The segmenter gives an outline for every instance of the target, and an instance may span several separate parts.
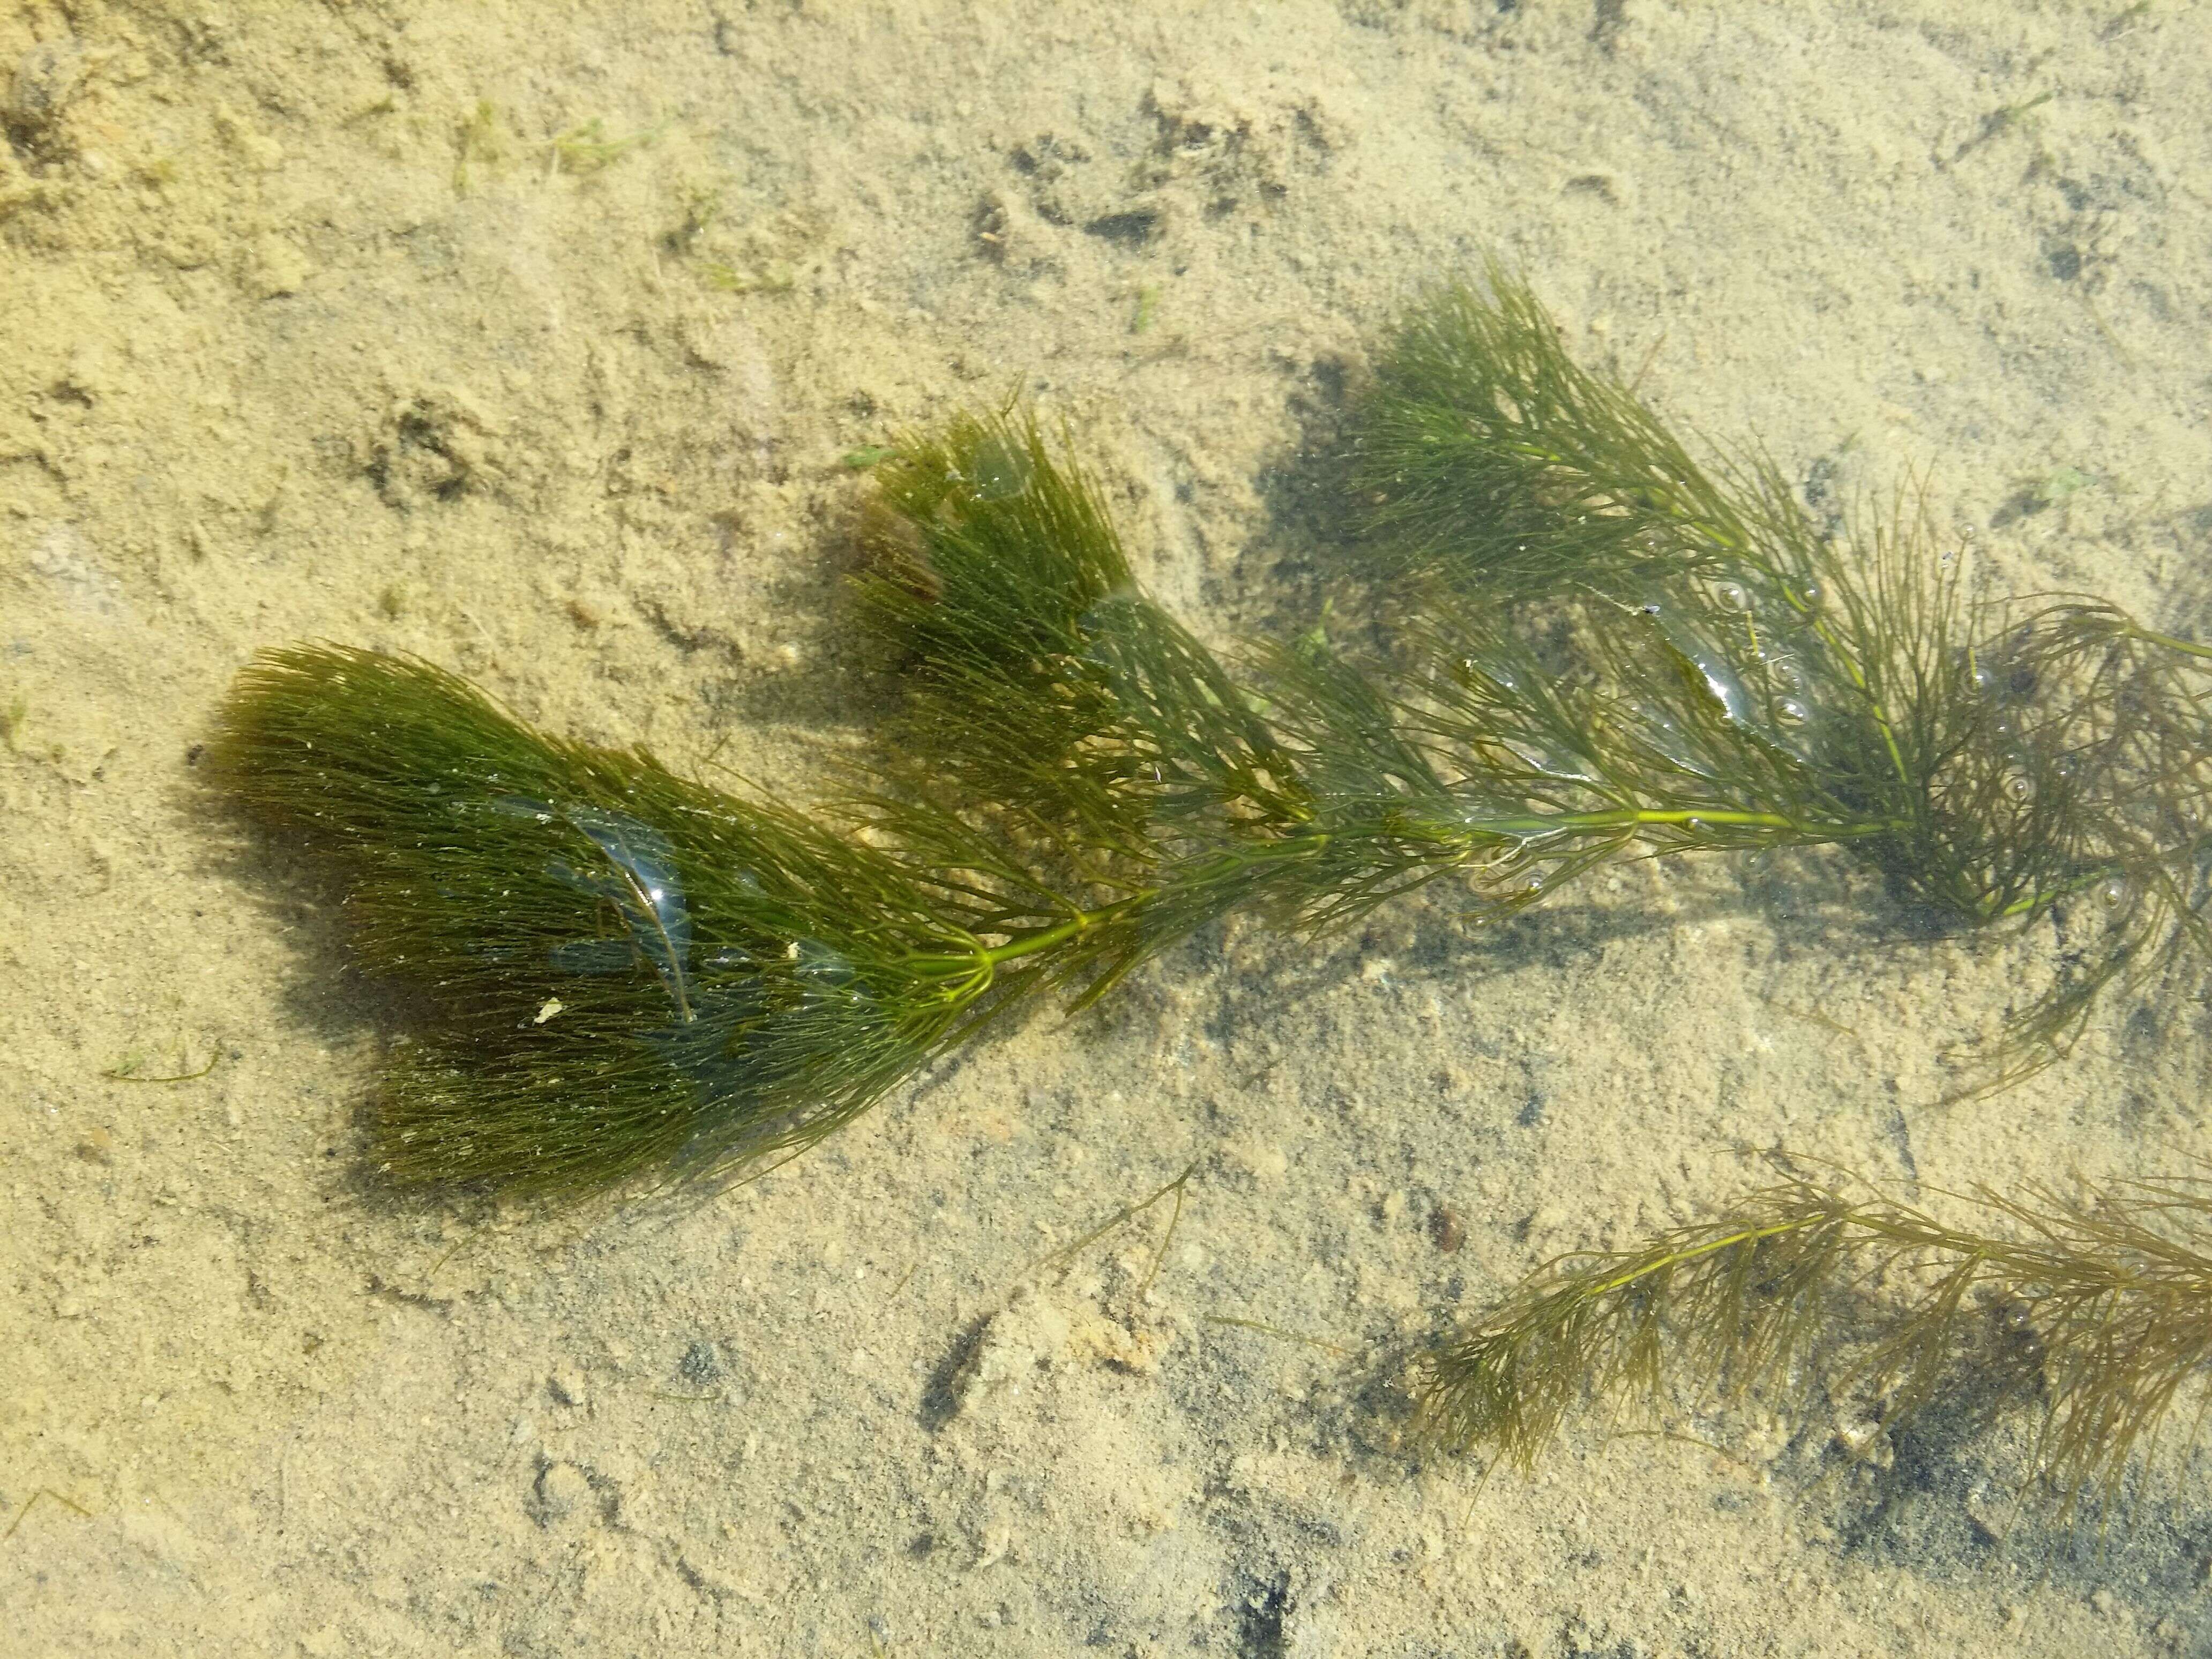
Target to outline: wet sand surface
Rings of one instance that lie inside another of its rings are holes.
[[[1438,1656],[2212,1653],[2212,1511],[2199,1474],[2100,1547],[2012,1512],[1999,1448],[1932,1435],[1850,1462],[1827,1421],[1668,1410],[1669,1439],[1580,1420],[1532,1482],[1413,1446],[1395,1352],[1554,1254],[1698,1218],[1765,1178],[1771,1148],[1832,1160],[1905,1194],[2170,1170],[2205,1154],[2205,1029],[2195,993],[2104,1010],[2072,1059],[2008,1094],[1946,1107],[1950,1044],[1989,1030],[2051,945],[1906,945],[1876,885],[1829,859],[1632,867],[1492,935],[1468,935],[1441,889],[1316,947],[1239,921],[1170,954],[1091,1014],[1030,1022],[937,1066],[818,1151],[720,1200],[568,1212],[392,1194],[364,1155],[380,1050],[398,1032],[295,851],[230,820],[195,766],[229,678],[258,647],[313,638],[420,653],[555,731],[726,768],[802,800],[884,710],[847,611],[857,448],[1018,392],[1076,435],[1155,594],[1210,641],[1310,617],[1335,550],[1306,487],[1397,307],[1492,252],[1531,278],[1584,362],[1624,374],[1688,429],[1762,445],[1819,506],[1884,505],[1911,478],[1988,592],[2075,586],[2166,617],[2212,550],[2212,151],[2203,107],[2212,14],[2193,6],[1471,4],[983,7],[655,0],[625,6],[29,4],[0,15],[0,1646],[22,1653]],[[1036,1265],[1194,1164],[1170,1240],[1164,1201],[1063,1261]]]

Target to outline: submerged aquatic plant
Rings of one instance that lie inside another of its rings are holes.
[[[653,1173],[720,1177],[810,1144],[870,1105],[921,1062],[1049,990],[1084,1005],[1160,950],[1240,906],[1310,933],[1449,872],[1467,878],[1475,921],[1512,914],[1616,857],[1838,843],[1952,927],[2024,921],[2087,901],[2057,980],[2018,1019],[2008,1076],[2057,1053],[2107,985],[2136,982],[2204,937],[2203,871],[2207,653],[2083,599],[2013,608],[1971,605],[1912,517],[1850,549],[1820,537],[1767,469],[1715,481],[1626,391],[1576,368],[1532,295],[1493,273],[1491,298],[1452,289],[1403,326],[1377,380],[1355,467],[1401,639],[1389,659],[1355,658],[1315,633],[1225,661],[1144,595],[1099,493],[1026,418],[1002,410],[905,439],[874,465],[864,598],[908,689],[884,753],[811,814],[679,777],[644,752],[599,750],[533,732],[463,683],[422,662],[322,646],[268,653],[246,671],[222,714],[222,770],[241,802],[310,836],[335,862],[364,960],[422,994],[421,1033],[392,1057],[377,1134],[381,1164],[403,1182],[492,1181],[567,1193]]]
[[[1702,1403],[1757,1395],[1802,1408],[1817,1390],[1869,1400],[1881,1428],[1901,1428],[1939,1399],[1972,1398],[1989,1415],[2026,1414],[2031,1473],[2070,1504],[2085,1495],[2118,1498],[2132,1453],[2154,1451],[2185,1391],[2212,1366],[2212,1185],[2197,1178],[2137,1181],[2064,1199],[2042,1188],[1972,1195],[1989,1225],[1956,1225],[1895,1201],[1797,1179],[1747,1196],[1715,1220],[1667,1231],[1628,1251],[1571,1254],[1546,1265],[1426,1358],[1419,1386],[1421,1418],[1436,1442],[1531,1469],[1573,1407],[1590,1397],[1650,1408],[1674,1382]]]

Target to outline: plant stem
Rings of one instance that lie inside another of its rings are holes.
[[[1404,827],[1407,838],[1425,838],[1445,850],[1428,873],[1430,878],[1445,873],[1500,842],[1534,842],[1589,832],[1674,826],[1715,825],[1786,831],[1826,842],[1844,842],[1901,832],[1910,826],[1899,819],[1814,824],[1781,814],[1735,810],[1616,808],[1596,811],[1483,819],[1415,819]],[[1103,927],[1139,918],[1164,898],[1199,890],[1258,861],[1302,862],[1319,856],[1333,838],[1328,831],[1307,830],[1287,838],[1220,854],[1157,884],[1097,908],[1075,910],[1052,924],[1011,933],[1000,943],[957,952],[911,956],[906,964],[914,970],[967,976],[963,1001],[988,989],[1000,967],[1041,955]]]
[[[1470,834],[1502,838],[1537,840],[1587,830],[1709,824],[1779,830],[1812,835],[1823,841],[1847,841],[1900,832],[1910,827],[1900,820],[1877,820],[1852,823],[1810,823],[1780,814],[1733,810],[1678,809],[1659,810],[1622,808],[1593,812],[1460,821],[1437,828],[1462,838]]]
[[[1745,1244],[1755,1245],[1764,1240],[1802,1231],[1832,1218],[1826,1212],[1796,1217],[1765,1226],[1741,1229],[1689,1248],[1670,1252],[1658,1260],[1641,1262],[1626,1273],[1577,1292],[1579,1298],[1591,1301],[1627,1288],[1649,1276]]]

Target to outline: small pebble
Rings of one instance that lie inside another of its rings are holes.
[[[678,1366],[678,1374],[683,1382],[695,1388],[708,1389],[721,1379],[722,1368],[714,1344],[700,1339],[691,1343]]]
[[[1855,1423],[1839,1425],[1835,1433],[1835,1440],[1852,1460],[1884,1469],[1893,1467],[1895,1449],[1880,1423]]]
[[[1432,1241],[1437,1251],[1447,1254],[1455,1253],[1462,1246],[1464,1237],[1463,1226],[1455,1211],[1449,1206],[1439,1203],[1431,1210],[1428,1229]]]

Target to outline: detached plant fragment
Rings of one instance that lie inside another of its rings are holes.
[[[2184,1392],[2212,1361],[2212,1185],[2199,1178],[2148,1180],[2064,1200],[2044,1189],[1972,1195],[1986,1225],[1958,1225],[1874,1194],[1863,1197],[1801,1179],[1747,1195],[1714,1221],[1663,1232],[1630,1251],[1578,1253],[1549,1263],[1426,1358],[1419,1394],[1423,1420],[1437,1442],[1531,1469],[1570,1410],[1588,1395],[1648,1410],[1676,1382],[1703,1406],[1752,1394],[1802,1407],[1815,1393],[1865,1401],[1881,1430],[1902,1428],[1936,1401],[1969,1405],[1981,1422],[2013,1415],[2027,1424],[2027,1471],[2071,1505],[2094,1497],[2108,1514],[2123,1494],[2131,1452],[2154,1452]]]
[[[601,750],[531,731],[465,684],[423,662],[324,645],[269,652],[246,670],[221,717],[220,773],[240,801],[329,856],[365,963],[420,994],[419,1032],[392,1052],[376,1121],[379,1162],[401,1184],[491,1183],[570,1195],[637,1180],[726,1179],[805,1147],[865,1109],[925,1060],[1049,993],[1082,1006],[1161,950],[1240,906],[1311,935],[1447,873],[1463,878],[1473,922],[1514,914],[1621,857],[1837,844],[1944,929],[2055,924],[2062,944],[2050,983],[2026,999],[1984,1083],[2008,1081],[2063,1051],[2104,990],[2142,988],[2207,939],[2203,823],[2212,653],[2086,597],[1977,604],[1911,512],[1845,545],[1824,538],[1769,466],[1705,471],[1630,392],[1576,368],[1529,290],[1492,270],[1485,292],[1448,289],[1412,313],[1386,346],[1344,477],[1366,526],[1347,572],[1387,623],[1388,649],[1355,653],[1315,633],[1220,657],[1144,595],[1098,490],[1022,412],[965,416],[899,443],[873,470],[863,598],[906,687],[881,757],[810,812],[680,777],[641,750]]]

